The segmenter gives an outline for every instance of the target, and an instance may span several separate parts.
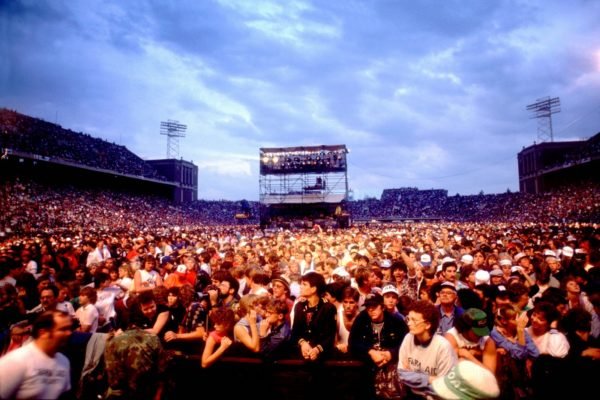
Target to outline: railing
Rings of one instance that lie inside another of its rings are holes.
[[[229,398],[244,399],[248,398],[297,400],[304,399],[343,399],[351,400],[368,399],[371,385],[365,364],[360,361],[352,359],[330,359],[321,363],[309,362],[299,359],[283,359],[270,362],[258,358],[246,357],[224,357],[210,367],[202,369],[199,355],[177,355],[174,360],[172,370],[175,379],[174,398],[186,398],[184,394],[194,393],[200,396],[205,393],[218,391],[221,398]]]

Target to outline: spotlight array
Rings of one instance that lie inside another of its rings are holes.
[[[345,146],[316,146],[310,147],[279,149],[261,149],[261,153],[260,157],[261,163],[261,173],[292,173],[296,172],[333,171],[340,171],[346,168],[346,156],[347,151]]]

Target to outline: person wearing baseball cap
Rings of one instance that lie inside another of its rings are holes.
[[[399,293],[395,285],[390,284],[383,287],[381,294],[383,297],[383,304],[385,309],[392,314],[404,319],[397,306],[399,301]]]
[[[351,277],[349,273],[344,266],[339,266],[332,271],[332,279],[335,281],[341,280],[342,281],[347,281],[349,282]]]
[[[457,290],[455,284],[448,281],[446,281],[441,283],[438,294],[439,302],[436,306],[440,315],[440,320],[438,333],[443,334],[453,327],[456,320],[459,316],[463,314],[464,309],[456,304],[457,296]]]
[[[389,313],[384,307],[384,297],[378,293],[371,293],[365,297],[364,303],[365,309],[360,312],[352,325],[348,341],[350,351],[353,356],[357,357],[369,366],[369,379],[372,383],[373,392],[369,398],[376,396],[375,380],[375,374],[383,369],[396,369],[400,345],[408,331],[406,323],[400,318]]]
[[[490,331],[487,315],[483,310],[476,308],[469,308],[459,317],[455,320],[455,326],[444,335],[453,347],[456,352],[459,359],[466,359],[477,363],[483,366],[493,373],[495,373],[497,360],[496,346],[494,341],[489,337]]]
[[[377,278],[375,281],[375,286],[381,287],[391,282],[392,281],[391,268],[392,262],[388,259],[383,259],[378,262],[373,260],[372,267],[372,271]]]
[[[474,260],[473,256],[470,254],[463,254],[460,260],[462,266],[467,265],[472,265]]]
[[[432,262],[432,259],[430,255],[426,253],[425,253],[420,256],[420,262],[423,267],[430,267]]]
[[[504,275],[503,271],[499,268],[494,268],[496,269],[492,269],[489,273],[490,277],[490,284],[496,286],[504,284],[505,282],[503,275]]]

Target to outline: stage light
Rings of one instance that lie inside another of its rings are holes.
[[[262,160],[264,164],[268,163],[269,159],[269,157],[265,155],[266,156],[263,156]]]

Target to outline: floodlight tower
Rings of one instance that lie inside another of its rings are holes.
[[[160,127],[160,135],[167,135],[167,159],[177,159],[179,156],[179,137],[185,137],[185,133],[187,126],[176,121],[171,120],[161,122]]]
[[[548,140],[553,143],[552,113],[553,114],[560,112],[560,99],[557,97],[553,98],[548,97],[537,99],[536,102],[527,106],[527,111],[533,111],[534,115],[532,118],[538,119],[538,138],[542,143]]]

